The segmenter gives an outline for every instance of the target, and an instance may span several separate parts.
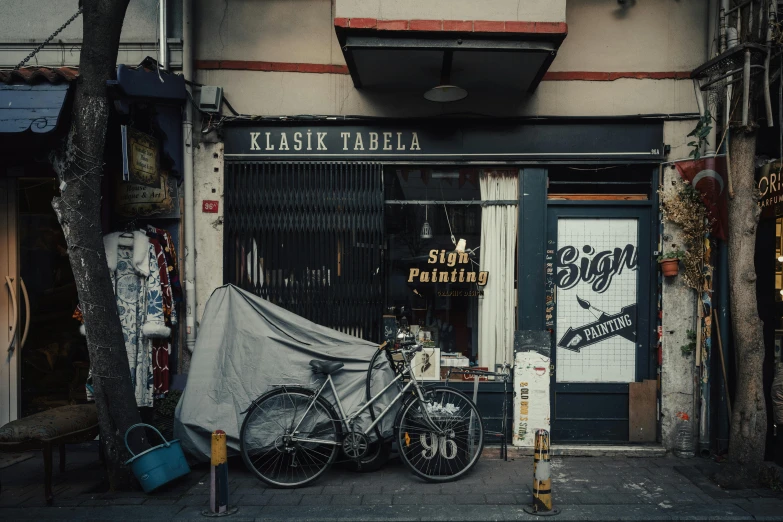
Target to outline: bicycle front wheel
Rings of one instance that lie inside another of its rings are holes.
[[[340,429],[334,409],[325,399],[304,388],[289,388],[276,389],[258,399],[247,413],[240,432],[241,455],[247,467],[260,479],[273,487],[282,488],[301,487],[317,479],[333,462],[337,453]]]
[[[402,460],[414,474],[428,481],[435,482],[444,482],[457,479],[470,470],[479,459],[483,446],[484,431],[481,417],[475,405],[467,396],[456,390],[448,388],[436,388],[425,393],[425,401],[416,398],[405,405],[401,414],[398,435],[398,443]],[[425,416],[425,410],[429,417],[429,423]]]

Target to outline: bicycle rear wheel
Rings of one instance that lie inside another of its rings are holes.
[[[402,460],[414,474],[428,481],[435,482],[445,482],[459,478],[472,468],[479,459],[483,447],[484,433],[482,419],[476,407],[470,399],[459,391],[448,388],[437,388],[426,392],[424,403],[418,398],[407,403],[402,410],[398,432],[398,443]],[[424,415],[425,407],[433,426],[426,422]]]
[[[240,432],[241,455],[247,467],[260,479],[273,487],[282,488],[301,487],[317,479],[333,462],[337,453],[341,430],[334,409],[323,397],[318,396],[313,403],[314,392],[304,388],[289,388],[273,390],[257,400],[247,413]]]

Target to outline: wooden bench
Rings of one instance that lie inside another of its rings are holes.
[[[82,404],[58,407],[13,421],[0,427],[0,452],[17,452],[39,450],[43,451],[44,465],[44,492],[47,505],[51,505],[53,501],[52,486],[52,450],[54,446],[59,447],[60,471],[65,472],[65,445],[93,441],[99,433],[97,411],[94,404]]]

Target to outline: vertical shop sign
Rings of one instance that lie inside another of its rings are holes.
[[[637,321],[638,235],[638,223],[636,219],[583,219],[561,218],[558,223],[558,248],[556,254],[555,284],[557,288],[556,337],[557,382],[635,382]]]
[[[515,396],[513,417],[514,423],[514,430],[512,436],[512,442],[514,446],[532,447],[534,443],[534,436],[537,429],[550,429],[550,400],[549,393],[550,373],[550,357],[537,351],[522,351],[516,353],[514,371],[514,392]]]
[[[158,142],[155,138],[128,126],[122,126],[123,172],[123,181],[153,188],[159,188],[161,175],[160,170]]]
[[[552,248],[553,241],[549,239],[546,254],[546,282],[545,293],[546,297],[545,316],[545,324],[547,329],[551,330],[554,325],[555,288],[553,274],[554,258],[555,252]]]

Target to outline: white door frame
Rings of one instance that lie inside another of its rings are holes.
[[[20,309],[19,260],[17,216],[16,178],[0,178],[0,425],[19,418],[21,406],[20,367],[20,352],[19,345],[21,325]],[[13,349],[9,351],[8,346],[13,340]],[[12,288],[9,288],[6,276],[10,279]]]

